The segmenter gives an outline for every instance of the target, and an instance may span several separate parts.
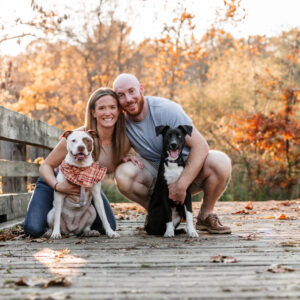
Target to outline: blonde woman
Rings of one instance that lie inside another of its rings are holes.
[[[107,168],[107,173],[113,173],[117,166],[128,152],[130,148],[130,144],[126,135],[124,114],[123,116],[117,94],[110,88],[98,88],[90,97],[87,104],[85,120],[85,125],[76,130],[95,130],[98,134],[99,138],[95,139],[94,156],[100,163],[100,165]],[[41,236],[46,231],[47,223],[47,215],[53,205],[53,198],[54,186],[57,191],[70,195],[80,195],[80,187],[65,181],[60,183],[55,186],[57,182],[54,171],[63,161],[67,153],[67,146],[66,139],[63,138],[51,152],[40,167],[40,175],[30,202],[24,224],[24,230],[26,234],[35,237]],[[108,220],[112,229],[116,230],[116,222],[108,200],[103,192],[101,192]],[[92,228],[104,233],[104,230],[98,214]]]

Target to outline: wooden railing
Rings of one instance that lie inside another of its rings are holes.
[[[39,175],[39,164],[32,162],[39,157],[46,157],[54,146],[56,145],[63,130],[51,126],[44,122],[33,120],[26,116],[0,106],[0,170],[2,194],[0,196],[0,223],[25,216],[28,204],[32,193],[28,191],[29,185],[35,181]]]

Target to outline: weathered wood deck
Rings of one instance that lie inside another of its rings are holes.
[[[144,216],[139,212],[125,210],[129,205],[115,205],[114,209],[119,218],[126,218],[119,221],[120,239],[108,239],[105,235],[98,238],[67,238],[53,242],[41,239],[33,240],[21,238],[14,240],[0,242],[0,299],[227,299],[300,299],[300,201],[299,201],[253,203],[254,208],[250,210],[245,209],[245,203],[219,203],[216,210],[224,223],[231,224],[233,231],[232,235],[211,235],[201,232],[199,238],[193,240],[184,235],[169,239],[147,236],[141,229]],[[58,275],[68,277],[72,283],[65,287],[56,286],[47,288],[20,286],[14,284],[20,277],[49,279]],[[237,262],[232,263],[211,262],[211,257],[219,255],[236,257]],[[277,219],[283,212],[288,219],[284,220]],[[269,267],[274,264],[281,264],[282,268]],[[248,214],[231,214],[243,210]],[[127,216],[135,220],[126,220]],[[194,207],[200,206],[194,202]],[[266,269],[272,269],[276,274]]]

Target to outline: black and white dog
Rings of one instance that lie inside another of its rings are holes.
[[[188,237],[198,237],[198,234],[193,224],[192,208],[191,195],[188,189],[186,192],[186,197],[183,205],[177,204],[169,198],[168,184],[176,182],[180,176],[185,166],[185,164],[182,153],[185,143],[185,138],[187,134],[191,136],[192,130],[192,126],[185,125],[175,128],[171,128],[168,126],[156,126],[156,136],[163,134],[163,150],[161,158],[156,182],[149,206],[145,229],[148,234],[155,235],[164,235],[164,237],[174,237],[175,233],[175,229],[180,223],[182,218],[186,218],[186,226]]]

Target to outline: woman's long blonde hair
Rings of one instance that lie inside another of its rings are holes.
[[[88,101],[86,109],[85,122],[85,130],[94,130],[99,134],[97,130],[97,121],[92,114],[92,110],[95,110],[95,105],[98,100],[105,95],[109,95],[116,99],[117,103],[120,113],[114,129],[112,140],[113,152],[113,163],[116,165],[121,161],[124,155],[125,139],[126,132],[125,127],[125,118],[120,106],[119,100],[117,95],[111,88],[105,87],[101,87],[92,93]],[[100,153],[101,137],[95,139],[94,150],[95,159],[97,160]]]

